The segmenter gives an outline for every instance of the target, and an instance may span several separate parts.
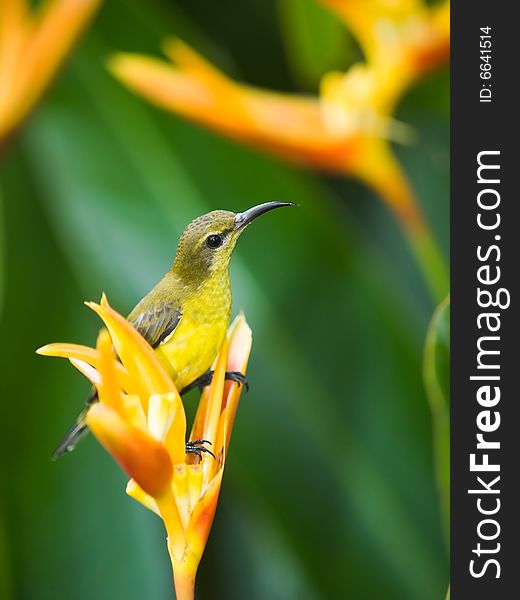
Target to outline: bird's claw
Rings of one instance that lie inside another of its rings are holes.
[[[197,378],[192,382],[181,390],[180,394],[183,395],[192,390],[193,389],[198,388],[201,393],[205,387],[211,384],[213,377],[213,371],[208,371]]]
[[[207,453],[211,455],[215,460],[216,458],[213,452],[203,445],[206,444],[213,445],[209,440],[201,439],[190,441],[186,443],[185,450],[187,454],[193,454],[197,455],[202,460],[202,454]]]
[[[214,371],[208,371],[202,375],[181,390],[181,395],[183,395],[195,388],[198,388],[202,392],[204,388],[212,383]],[[225,373],[225,379],[236,382],[240,385],[244,385],[245,391],[249,392],[249,385],[245,375],[238,371],[229,371]]]
[[[233,381],[239,384],[244,386],[246,393],[249,391],[249,384],[247,380],[245,375],[238,371],[229,371],[225,373],[225,379],[228,380]]]

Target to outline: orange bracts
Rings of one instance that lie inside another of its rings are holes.
[[[31,3],[27,0],[1,0],[0,5],[0,141],[6,138],[27,115],[39,99],[69,52],[72,46],[100,4],[101,0],[45,0],[36,11],[30,8]]]
[[[100,332],[96,349],[70,344],[51,344],[39,349],[38,354],[67,357],[98,389],[99,402],[91,406],[87,414],[87,424],[95,436],[131,478],[127,486],[127,493],[163,519],[168,538],[168,546],[173,569],[177,599],[182,600],[193,598],[195,575],[208,537],[216,507],[231,433],[241,391],[238,383],[225,381],[225,371],[245,372],[251,347],[251,332],[242,313],[233,322],[214,366],[215,372],[212,383],[202,394],[191,433],[190,440],[208,439],[216,458],[205,453],[200,463],[185,453],[186,431],[186,418],[183,405],[178,392],[150,346],[123,317],[114,311],[103,296],[101,304],[87,303],[104,321],[106,328]],[[121,361],[116,360],[114,348]]]

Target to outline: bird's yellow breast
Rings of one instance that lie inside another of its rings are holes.
[[[179,323],[172,335],[156,348],[156,352],[161,361],[171,375],[178,390],[180,391],[209,369],[220,349],[224,340],[229,323],[231,308],[231,293],[228,281],[210,281],[197,290],[192,296],[186,299],[182,306],[182,315]]]

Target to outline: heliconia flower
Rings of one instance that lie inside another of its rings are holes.
[[[423,221],[417,204],[403,174],[392,156],[386,140],[406,141],[411,138],[411,129],[391,118],[397,101],[414,79],[431,67],[447,58],[449,51],[449,2],[430,8],[420,0],[320,0],[344,19],[365,50],[366,63],[353,65],[346,73],[328,73],[323,76],[320,97],[305,97],[262,90],[235,82],[178,39],[165,41],[164,50],[171,63],[137,54],[117,53],[109,62],[109,69],[128,87],[156,105],[236,139],[264,149],[291,160],[326,170],[343,172],[359,177],[379,192],[407,229]]]
[[[414,194],[389,144],[389,139],[406,140],[410,138],[410,128],[392,118],[397,89],[402,88],[400,74],[392,65],[388,73],[381,73],[381,66],[368,63],[354,65],[346,74],[330,73],[323,77],[320,97],[308,97],[267,91],[235,82],[180,40],[169,40],[163,45],[170,62],[137,54],[117,53],[109,60],[109,70],[132,90],[158,106],[240,141],[268,151],[294,162],[329,171],[344,173],[358,178],[371,187],[381,196],[400,223],[421,266],[434,295],[444,294],[447,282],[443,265]],[[402,76],[409,82],[408,74]]]
[[[39,99],[72,47],[100,4],[101,0],[46,0],[36,9],[31,8],[32,3],[27,0],[1,0],[0,5],[0,140],[5,139],[26,116]]]
[[[417,212],[411,193],[395,162],[384,152],[373,152],[371,143],[387,143],[383,138],[387,131],[380,125],[389,119],[381,117],[376,126],[366,117],[366,109],[358,110],[364,103],[356,101],[356,110],[341,112],[345,119],[341,120],[328,98],[323,103],[320,99],[265,91],[236,83],[180,40],[170,40],[163,46],[172,63],[141,55],[120,53],[113,56],[109,64],[111,71],[131,89],[157,105],[239,140],[270,151],[292,161],[318,167],[325,170],[347,172],[358,176],[382,193],[393,208],[413,220]],[[392,189],[383,190],[382,180],[392,182]],[[377,153],[377,162],[371,160]]]
[[[189,440],[209,440],[215,457],[205,452],[200,460],[185,451],[186,431],[186,416],[180,396],[168,374],[149,345],[129,322],[111,308],[104,295],[101,304],[87,303],[104,321],[106,328],[99,335],[96,349],[72,344],[50,344],[38,350],[38,354],[67,357],[97,388],[99,401],[91,406],[87,414],[87,424],[94,435],[131,478],[127,486],[127,493],[163,519],[168,538],[168,548],[172,564],[177,598],[183,600],[193,598],[195,575],[208,538],[216,508],[232,429],[242,387],[234,382],[225,380],[225,371],[245,372],[251,347],[251,331],[241,313],[231,325],[226,339],[215,362],[213,382],[203,390]]]
[[[155,104],[238,140],[258,146],[298,162],[315,164],[328,169],[340,169],[353,149],[326,128],[321,117],[320,105],[316,99],[266,91],[236,83],[182,41],[176,39],[165,41],[164,49],[171,63],[138,54],[120,53],[113,56],[108,64],[111,72],[131,89]]]
[[[450,2],[447,0],[430,7],[422,0],[317,0],[337,13],[358,40],[365,55],[366,62],[369,66],[377,83],[376,101],[381,111],[387,114],[394,110],[396,103],[409,86],[420,76],[448,59],[450,48]]]

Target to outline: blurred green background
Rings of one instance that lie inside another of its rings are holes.
[[[303,171],[232,143],[145,104],[112,79],[102,65],[111,50],[157,53],[162,37],[176,33],[240,80],[274,89],[316,93],[320,74],[332,68],[346,68],[360,53],[348,32],[332,16],[309,0],[222,0],[218,3],[201,0],[112,0],[106,3],[36,113],[4,150],[0,167],[1,348],[0,515],[0,599],[65,600],[161,599],[173,597],[170,569],[161,521],[124,494],[125,476],[92,437],[58,463],[49,461],[53,449],[82,406],[90,386],[68,363],[35,356],[34,349],[50,341],[94,342],[100,322],[81,302],[107,293],[112,305],[125,314],[170,266],[181,230],[193,217],[216,208],[238,210],[272,199],[300,202],[300,209],[276,212],[259,221],[241,240],[232,264],[234,312],[243,307],[255,335],[248,375],[252,390],[241,399],[215,523],[199,570],[196,592],[199,598],[440,600],[448,582],[448,559],[435,483],[430,414],[421,375],[424,338],[434,307],[396,222],[374,194],[358,183]],[[449,113],[447,72],[440,71],[409,92],[396,116],[418,130],[418,144],[396,149],[444,253],[448,258]]]

